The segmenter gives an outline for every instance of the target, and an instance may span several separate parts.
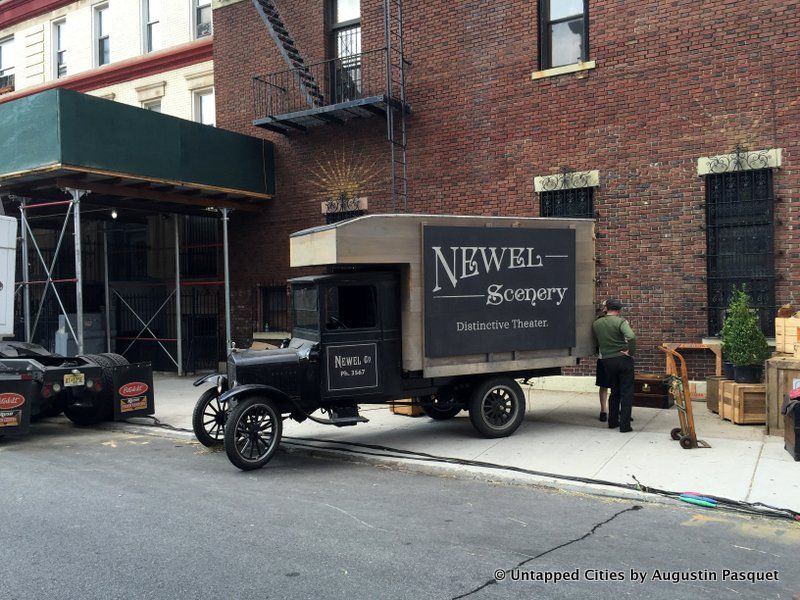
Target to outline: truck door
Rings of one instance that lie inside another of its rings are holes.
[[[375,284],[364,282],[346,283],[342,282],[323,286],[321,302],[322,373],[321,392],[323,398],[370,396],[381,395],[383,388],[381,363],[384,354],[378,307],[378,290]]]
[[[15,217],[0,215],[0,338],[13,336],[14,330],[14,301],[15,279],[17,222]]]

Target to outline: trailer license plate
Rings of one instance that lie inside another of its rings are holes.
[[[83,373],[77,374],[64,374],[64,386],[81,386],[85,384],[85,377]]]

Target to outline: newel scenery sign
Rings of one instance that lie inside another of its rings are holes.
[[[423,233],[425,355],[430,358],[520,350],[567,348],[575,345],[576,264],[575,260],[576,242],[575,231],[571,229],[425,227]]]

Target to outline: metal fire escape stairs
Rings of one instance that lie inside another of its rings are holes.
[[[271,35],[289,68],[296,73],[299,84],[303,90],[310,107],[322,106],[324,102],[324,96],[316,80],[309,70],[272,0],[253,0],[256,9],[264,21]]]
[[[387,128],[387,136],[391,151],[391,166],[393,211],[396,212],[402,206],[403,211],[407,211],[408,188],[407,136],[406,117],[407,108],[405,78],[405,69],[407,62],[404,52],[403,19],[403,11],[402,0],[384,0],[385,40],[386,48],[387,108],[386,112]]]
[[[278,11],[272,0],[253,0],[254,5],[264,21],[285,61],[296,78],[309,109],[280,115],[270,114],[256,114],[254,125],[288,135],[290,130],[307,131],[307,127],[329,123],[345,124],[348,119],[376,114],[385,115],[387,136],[390,148],[390,164],[393,211],[406,210],[408,201],[407,116],[410,110],[406,95],[406,67],[411,66],[404,53],[403,0],[384,0],[384,20],[385,48],[379,50],[385,53],[385,89],[377,96],[364,90],[361,98],[337,103],[334,97],[326,99],[313,70],[321,65],[306,65]],[[265,95],[280,90],[280,86],[270,83],[269,77],[255,77],[254,89],[262,89]],[[272,107],[272,103],[256,100],[256,107]],[[366,57],[375,53],[367,51],[360,56]]]

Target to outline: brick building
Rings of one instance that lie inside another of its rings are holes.
[[[0,104],[56,87],[61,87],[207,124],[215,124],[213,82],[211,0],[0,0]]]
[[[800,300],[799,187],[800,83],[800,38],[794,25],[800,4],[756,0],[710,3],[513,0],[494,2],[406,0],[403,15],[407,117],[407,196],[403,195],[402,168],[393,181],[386,121],[381,103],[355,107],[353,101],[372,95],[386,78],[385,47],[384,1],[378,0],[214,0],[214,60],[218,126],[271,139],[276,144],[277,196],[260,217],[234,215],[233,277],[236,339],[245,341],[272,319],[270,308],[288,275],[288,233],[325,222],[320,205],[341,193],[357,201],[343,207],[352,210],[531,216],[586,216],[597,221],[597,298],[618,295],[626,300],[631,324],[639,332],[643,371],[663,363],[655,347],[662,341],[697,341],[717,333],[731,284],[747,283],[759,307],[763,326],[769,336],[775,304]],[[402,138],[397,138],[395,161],[402,161]]]

